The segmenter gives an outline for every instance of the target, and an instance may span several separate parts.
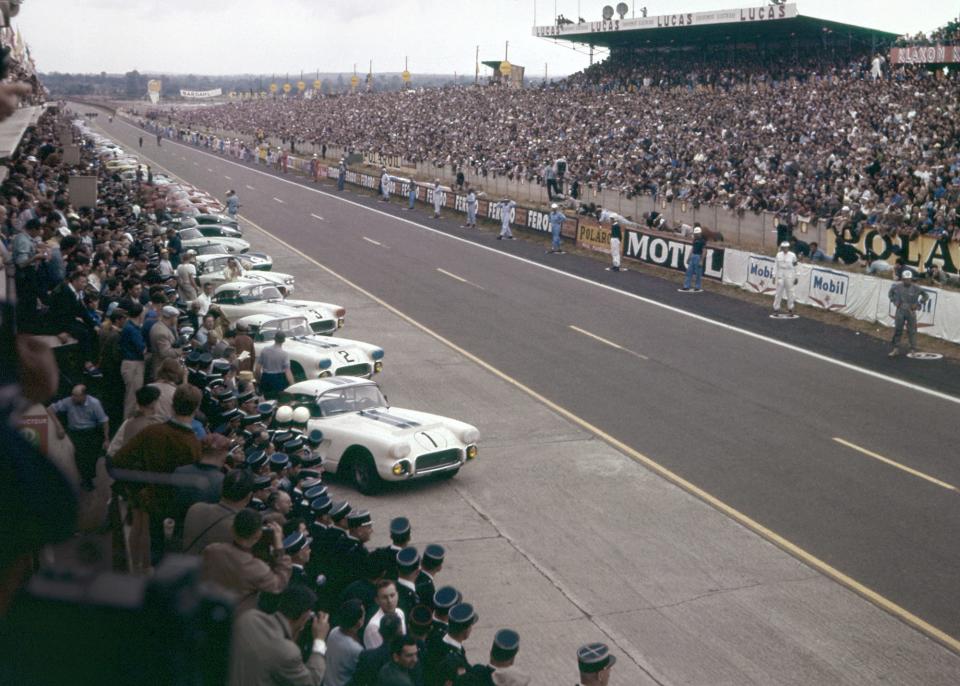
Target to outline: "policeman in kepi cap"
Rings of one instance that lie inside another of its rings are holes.
[[[395,517],[390,522],[390,529],[391,545],[376,549],[373,554],[385,561],[386,569],[386,578],[396,581],[398,577],[396,555],[408,545],[411,538],[411,526],[409,520],[405,517]]]
[[[515,660],[519,650],[519,634],[511,629],[501,629],[495,635],[490,651],[489,668],[495,676],[491,676],[491,681],[498,686],[526,686],[530,683],[531,677],[518,670],[514,665]]]
[[[449,613],[449,632],[439,640],[428,640],[427,650],[424,656],[424,674],[438,674],[441,664],[445,662],[452,662],[465,669],[470,668],[465,649],[463,644],[470,636],[474,624],[478,621],[478,617],[472,605],[468,603],[459,603],[452,608]]]
[[[580,647],[577,652],[577,656],[580,675],[580,685],[585,686],[608,686],[611,670],[616,662],[616,657],[610,653],[608,646],[603,643],[592,643]]]

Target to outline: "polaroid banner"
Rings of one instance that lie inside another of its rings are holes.
[[[576,240],[578,247],[584,247],[592,251],[610,255],[610,228],[602,224],[591,218],[584,217],[579,220],[577,228],[577,236]]]
[[[771,293],[776,291],[776,285],[774,276],[775,260],[771,258],[754,255],[750,255],[747,264],[747,273],[746,284],[749,290],[759,293]]]
[[[820,308],[833,311],[843,310],[847,305],[850,288],[850,278],[848,274],[814,267],[810,271],[808,297],[811,302]]]
[[[627,229],[624,257],[634,260],[683,272],[686,268],[686,261],[693,244],[680,239],[633,229]],[[722,280],[724,264],[724,248],[706,247],[703,276],[716,280]]]

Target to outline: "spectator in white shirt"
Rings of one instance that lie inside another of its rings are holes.
[[[392,580],[382,580],[377,585],[376,602],[379,608],[368,623],[364,632],[364,648],[369,649],[378,648],[382,643],[383,639],[379,631],[380,623],[384,616],[388,614],[394,614],[399,618],[401,635],[406,633],[405,618],[403,612],[398,606],[398,596],[395,584]]]

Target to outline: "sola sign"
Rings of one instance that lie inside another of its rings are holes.
[[[205,90],[190,90],[180,89],[180,95],[185,98],[210,98],[222,96],[222,88],[215,88],[217,89]]]

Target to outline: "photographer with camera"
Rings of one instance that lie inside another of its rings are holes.
[[[280,683],[293,685],[320,686],[325,674],[326,637],[330,628],[327,614],[322,612],[312,613],[317,598],[313,591],[300,584],[293,584],[280,596],[278,612],[270,614],[254,609],[240,616],[235,622],[230,661],[230,686],[257,686]],[[313,639],[313,648],[305,663],[297,643],[297,636],[309,626]]]
[[[274,522],[264,525],[261,513],[245,508],[234,515],[232,543],[211,543],[202,552],[202,575],[204,580],[212,582],[236,595],[236,614],[239,615],[256,607],[260,591],[279,594],[287,587],[292,571],[292,561],[283,549],[283,534],[281,526]],[[271,538],[271,564],[267,563],[255,556],[253,550],[265,534]]]

